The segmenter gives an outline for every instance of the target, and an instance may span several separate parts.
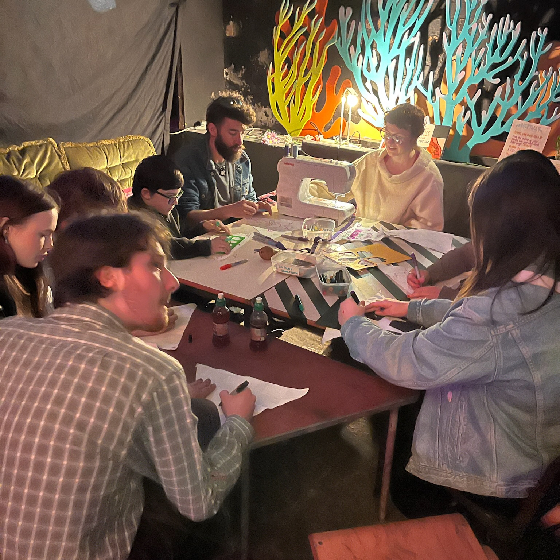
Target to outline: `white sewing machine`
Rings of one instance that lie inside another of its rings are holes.
[[[333,219],[338,225],[354,213],[355,209],[353,205],[345,202],[320,198],[310,194],[310,182],[317,179],[325,182],[330,193],[335,194],[345,194],[350,191],[356,174],[355,165],[349,162],[303,156],[293,157],[287,156],[279,160],[277,167],[279,174],[279,180],[276,191],[278,212],[282,214],[300,218],[317,217],[324,217]]]

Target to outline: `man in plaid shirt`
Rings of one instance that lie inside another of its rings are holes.
[[[0,557],[4,560],[20,558],[103,559],[127,559],[139,525],[144,503],[143,477],[160,484],[169,500],[183,516],[196,522],[214,515],[240,474],[242,454],[254,435],[250,422],[255,400],[249,389],[233,397],[225,391],[220,394],[227,419],[203,454],[197,441],[197,419],[192,415],[184,371],[177,361],[129,334],[134,329],[157,331],[165,327],[167,316],[166,304],[179,283],[166,267],[165,240],[153,226],[138,216],[124,214],[96,216],[75,222],[59,235],[50,261],[55,279],[54,294],[56,311],[44,319],[10,318],[0,322]]]

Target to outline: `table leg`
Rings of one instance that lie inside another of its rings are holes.
[[[249,451],[246,451],[243,456],[241,472],[240,479],[241,477],[241,551],[240,560],[247,560],[248,556],[249,536],[249,512],[250,484],[250,468]]]
[[[385,521],[391,474],[392,463],[398,416],[398,408],[390,410],[389,422],[387,434],[381,488],[379,512],[379,519],[382,524]]]

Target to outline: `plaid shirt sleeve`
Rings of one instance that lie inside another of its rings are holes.
[[[156,472],[168,498],[174,503],[182,514],[195,521],[206,519],[216,513],[226,495],[238,478],[241,467],[242,453],[253,437],[253,429],[246,420],[235,416],[228,418],[211,442],[206,452],[202,453],[197,440],[197,420],[190,409],[190,399],[184,376],[175,372],[166,377],[166,382],[159,385],[153,392],[151,401],[146,404],[146,410],[144,430],[146,435],[144,439],[148,453],[153,459]]]

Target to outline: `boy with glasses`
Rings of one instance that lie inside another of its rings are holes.
[[[196,236],[211,231],[228,234],[229,230],[220,220],[204,221],[188,228],[182,228],[176,206],[183,193],[183,176],[171,159],[161,155],[156,155],[144,159],[137,168],[133,180],[132,194],[128,201],[129,209],[146,211],[158,218],[166,227],[171,235],[171,257],[175,259],[183,259],[201,256],[208,256],[214,253],[230,253],[230,247],[224,237],[216,237],[211,240],[206,239],[193,241],[187,238]]]

